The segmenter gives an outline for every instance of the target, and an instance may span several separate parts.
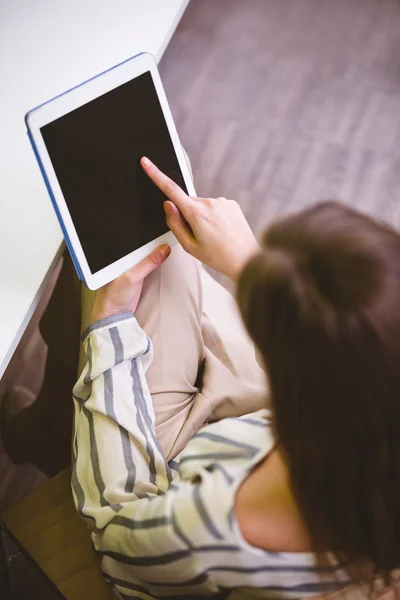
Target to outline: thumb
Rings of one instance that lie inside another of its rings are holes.
[[[166,215],[166,220],[168,226],[178,241],[185,250],[189,251],[195,240],[190,226],[182,216],[175,204],[169,201],[164,201],[164,208]]]
[[[154,250],[134,267],[130,270],[130,274],[132,278],[136,281],[140,281],[142,280],[165,261],[171,253],[171,247],[166,244],[160,246]]]

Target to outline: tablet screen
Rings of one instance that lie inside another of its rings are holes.
[[[187,191],[150,72],[145,73],[42,127],[41,133],[91,271],[95,273],[168,231],[162,203],[166,198],[147,177],[139,163],[141,156],[147,156],[163,171]]]

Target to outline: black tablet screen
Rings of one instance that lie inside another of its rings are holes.
[[[138,162],[142,156],[147,156],[187,192],[150,72],[147,72],[42,127],[41,132],[66,202],[92,273],[96,272],[149,242],[167,231],[163,206],[165,197],[147,177]]]

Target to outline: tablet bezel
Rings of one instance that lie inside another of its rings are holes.
[[[115,66],[28,112],[25,118],[32,143],[50,195],[78,273],[88,288],[94,290],[111,281],[139,262],[158,246],[165,243],[171,245],[177,242],[175,236],[169,231],[106,267],[94,273],[91,271],[47,150],[40,129],[44,126],[83,105],[137,77],[146,72],[150,72],[160,103],[163,114],[189,195],[194,196],[195,192],[191,176],[171,113],[154,57],[148,53],[141,53]]]

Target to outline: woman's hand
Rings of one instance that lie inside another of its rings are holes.
[[[141,163],[147,175],[164,193],[171,200],[164,203],[166,214],[167,224],[184,249],[189,253],[207,265],[235,280],[249,257],[257,251],[258,244],[239,206],[235,201],[224,198],[191,198],[174,182],[164,174],[148,159],[143,156]]]
[[[109,316],[121,313],[135,311],[139,301],[142,289],[144,279],[148,275],[166,260],[172,249],[167,245],[162,245],[145,258],[139,263],[128,271],[113,281],[98,290],[97,289],[92,315],[92,322],[96,321]]]

